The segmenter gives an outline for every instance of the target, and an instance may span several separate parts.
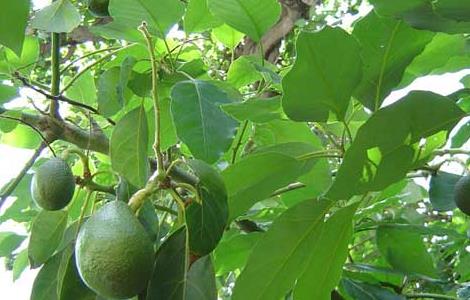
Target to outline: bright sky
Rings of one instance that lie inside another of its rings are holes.
[[[385,103],[390,104],[402,97],[412,90],[426,90],[445,95],[455,92],[463,87],[459,80],[465,75],[470,74],[470,69],[462,72],[437,76],[429,76],[418,79],[411,85],[405,89],[393,92],[386,100]],[[10,300],[29,300],[32,284],[37,273],[37,270],[26,270],[16,282],[12,282],[12,273],[5,270],[4,260],[0,258],[0,295],[1,299]],[[0,145],[0,187],[6,183],[18,173],[29,158],[32,152],[28,150],[14,148],[3,145]],[[11,222],[7,222],[0,225],[0,231],[14,231],[20,233],[25,233],[24,228]],[[34,0],[35,7],[40,8],[50,3],[50,0]],[[27,241],[21,246],[26,247]],[[8,202],[5,206],[7,208]]]

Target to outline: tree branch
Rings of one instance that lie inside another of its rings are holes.
[[[13,182],[10,183],[5,189],[2,193],[0,197],[0,210],[6,200],[16,188],[20,182],[29,170],[30,170],[34,163],[40,155],[42,151],[46,148],[46,143],[41,143],[41,145],[37,148],[32,156],[28,161],[20,172],[16,177]]]

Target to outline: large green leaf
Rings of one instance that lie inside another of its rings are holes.
[[[24,241],[26,237],[24,236],[19,235],[12,232],[0,232],[0,257],[3,257],[11,255],[21,244]]]
[[[240,32],[229,26],[225,24],[222,25],[214,29],[213,28],[212,33],[216,40],[220,42],[227,47],[231,49],[234,49],[239,43],[242,39],[244,35]]]
[[[60,288],[58,286],[58,300],[96,300],[96,294],[87,287],[84,283],[80,277],[76,264],[75,254],[71,252],[69,256],[68,254],[64,252],[61,263],[62,264],[60,268],[63,269],[63,277],[59,279]]]
[[[457,35],[439,33],[434,36],[431,42],[427,44],[423,52],[416,57],[406,69],[400,84],[399,87],[404,87],[411,83],[416,78],[427,75],[440,74],[458,71],[466,68],[470,63],[470,53],[467,47],[467,39],[463,34]]]
[[[46,262],[54,253],[58,246],[63,236],[64,231],[66,227],[68,214],[64,211],[50,211],[42,210],[34,220],[32,226],[30,239],[28,247],[28,254],[32,268],[37,267]]]
[[[10,219],[19,222],[29,222],[37,213],[37,211],[32,209],[34,204],[31,195],[31,184],[32,174],[26,174],[21,180],[15,190],[11,195],[16,198],[12,204],[6,209],[0,217],[0,223]],[[9,183],[2,187],[2,190],[12,183],[16,178],[13,178]]]
[[[149,175],[148,156],[148,127],[146,113],[143,106],[140,106],[125,115],[117,124],[112,134],[110,145],[110,152],[112,168],[136,187],[143,187],[147,181]]]
[[[206,256],[199,259],[191,265],[187,275],[186,296],[185,300],[217,300],[217,290],[216,286],[214,269],[212,263],[211,256]]]
[[[433,278],[437,278],[437,273],[433,263],[433,261],[424,244],[420,234],[400,227],[383,225],[378,227],[376,231],[376,240],[378,249],[392,267],[404,273],[413,275],[415,274],[424,275]]]
[[[362,72],[362,65],[358,42],[343,29],[327,27],[318,33],[301,33],[296,41],[297,57],[295,63],[291,70],[282,80],[284,93],[282,103],[284,110],[290,119],[298,121],[327,121],[331,112],[336,114],[338,120],[343,120],[347,110],[354,90],[361,80]]]
[[[189,241],[189,245],[192,253],[202,256],[209,254],[217,245],[223,235],[228,219],[228,214],[227,191],[222,176],[214,169],[209,165],[199,160],[192,160],[189,164],[197,177],[199,177],[198,190],[202,203],[198,203],[194,200],[186,209],[186,221],[188,229]]]
[[[347,300],[405,300],[405,297],[397,294],[390,290],[377,285],[373,285],[353,280],[348,278],[341,279],[341,286],[350,298]]]
[[[240,121],[244,121],[248,120],[257,123],[262,123],[281,119],[282,115],[281,100],[282,99],[278,96],[270,98],[253,98],[246,100],[247,101],[223,105],[222,108],[224,111],[231,115],[235,118]]]
[[[278,20],[281,10],[280,4],[275,0],[259,0],[255,1],[249,0],[226,0],[222,1],[218,0],[208,0],[208,5],[211,12],[220,19],[237,30],[246,34],[256,42],[260,41],[265,32]]]
[[[253,232],[248,234],[238,234],[228,238],[224,237],[215,250],[213,254],[216,271],[216,275],[222,275],[237,269],[242,269],[245,265],[249,255],[258,241],[263,235],[263,233],[257,232]]]
[[[107,70],[102,74],[100,76],[98,82],[98,94],[97,98],[98,104],[98,110],[103,116],[110,117],[117,113],[124,105],[124,97],[122,93],[121,82],[121,69],[118,67],[114,67]]]
[[[451,141],[451,147],[454,148],[458,148],[462,147],[465,143],[467,143],[470,138],[470,120],[461,125],[457,132],[452,136]]]
[[[207,30],[218,26],[222,24],[222,22],[214,17],[208,8],[206,0],[190,0],[188,4],[186,9],[186,13],[184,17],[184,29],[186,33],[202,32]]]
[[[126,28],[137,29],[144,20],[150,26],[151,30],[161,35],[166,35],[173,25],[177,23],[182,17],[184,13],[184,5],[181,1],[165,0],[111,0],[109,6],[109,11],[115,22],[126,27]]]
[[[230,146],[234,138],[237,126],[237,122],[221,110],[220,105],[234,102],[230,96],[222,89],[208,82],[197,80],[178,82],[173,88],[171,94],[172,99],[171,110],[178,137],[187,145],[195,158],[200,159],[210,163],[217,161]]]
[[[230,221],[244,213],[256,203],[267,198],[276,190],[286,186],[294,181],[304,172],[303,168],[304,162],[283,154],[267,152],[248,156],[223,171],[222,175],[226,184],[229,197],[229,201]]]
[[[310,258],[311,249],[315,248],[324,225],[323,219],[330,206],[328,201],[307,200],[291,208],[275,220],[268,232],[256,245],[244,269],[238,278],[233,293],[232,300],[262,300],[282,299],[292,287],[296,281],[307,267],[306,261]]]
[[[18,71],[23,74],[28,74],[34,66],[39,56],[39,48],[38,37],[26,36],[24,40],[23,47],[21,54],[19,57],[14,51],[7,48],[0,49],[0,57],[2,58],[0,61],[0,73],[11,74]]]
[[[83,73],[66,92],[66,96],[67,96],[76,101],[94,106],[96,106],[97,96],[97,91],[93,75],[92,75],[91,71],[86,71],[88,72]],[[103,104],[108,102],[103,102],[103,97],[100,101],[102,102],[101,107],[103,112]],[[103,91],[100,92],[103,93]]]
[[[423,163],[423,157],[429,156],[431,151],[437,147],[441,146],[442,141],[440,137],[445,135],[447,131],[454,127],[465,114],[454,102],[447,98],[430,92],[417,91],[411,93],[399,101],[378,111],[360,128],[354,141],[347,151],[334,183],[328,192],[329,199],[347,199],[354,195],[362,194],[368,191],[378,191],[405,177],[407,172]],[[437,136],[438,145],[434,140]],[[425,142],[423,138],[428,138]]]
[[[6,133],[1,136],[0,140],[2,144],[6,144],[18,148],[35,149],[39,146],[42,141],[41,136],[34,130],[30,127],[22,124],[18,124],[15,129],[10,132]]]
[[[70,32],[74,29],[80,24],[81,20],[80,14],[73,4],[68,0],[59,0],[52,3],[48,6],[42,9],[36,13],[35,17],[32,22],[32,27],[49,32],[53,32],[57,33],[66,32],[64,33]]]
[[[34,281],[32,288],[30,300],[58,300],[57,286],[58,278],[58,274],[61,262],[62,257],[62,253],[57,253],[46,262],[37,275]]]
[[[440,32],[455,33],[466,33],[470,32],[470,26],[469,5],[466,1],[454,0],[397,0],[392,2],[387,0],[370,0],[377,12],[382,15],[399,17],[414,27],[418,28]]]
[[[331,292],[339,282],[342,272],[342,268],[348,254],[348,247],[353,231],[353,227],[352,220],[359,203],[356,203],[340,210],[327,220],[314,246],[309,251],[310,260],[304,272],[297,281],[294,291],[294,298],[300,300],[307,299],[330,300]]]
[[[153,274],[148,287],[146,300],[158,300],[162,299],[171,300],[185,300],[186,279],[188,263],[187,235],[186,227],[182,227],[172,234],[160,247],[157,253]]]
[[[426,45],[430,42],[434,35],[433,33],[413,29],[402,21],[389,18],[382,18],[372,12],[367,16],[358,22],[354,28],[353,34],[358,40],[362,47],[361,54],[364,62],[363,75],[362,81],[356,90],[355,95],[366,107],[374,111],[380,108],[383,101],[389,94],[400,82],[406,68],[417,55],[421,53]]]
[[[439,172],[432,176],[429,185],[429,198],[432,204],[433,208],[437,211],[450,211],[456,208],[456,205],[454,199],[454,187],[457,182],[462,176],[454,174],[443,172]]]
[[[27,249],[25,249],[19,253],[16,257],[14,262],[12,271],[13,275],[13,281],[16,281],[21,275],[24,271],[29,265],[28,254]]]
[[[8,2],[8,5],[4,2],[0,11],[0,43],[10,48],[19,56],[21,55],[25,33],[30,7],[30,0],[17,0]]]

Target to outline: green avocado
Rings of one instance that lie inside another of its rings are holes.
[[[465,214],[470,216],[470,176],[464,176],[457,182],[454,188],[454,200],[455,202],[457,207]]]
[[[90,12],[95,16],[98,17],[105,17],[110,15],[109,12],[108,8],[109,6],[109,0],[90,0],[89,3],[88,7]]]
[[[85,222],[79,232],[75,246],[76,262],[80,276],[87,286],[101,296],[116,299],[125,299],[133,297],[145,288],[152,274],[153,269],[154,253],[152,242],[145,230],[126,203],[122,201],[113,201],[106,204]]]
[[[33,199],[38,206],[46,210],[59,210],[65,207],[72,200],[75,188],[75,180],[72,171],[66,162],[59,158],[52,158],[41,165],[33,176],[31,188],[31,192]]]

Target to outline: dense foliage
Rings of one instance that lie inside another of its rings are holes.
[[[462,78],[463,89],[446,96],[427,91],[413,91],[395,102],[385,101],[392,91],[405,87],[421,76],[466,70],[469,66],[470,2],[461,0],[285,0],[57,0],[39,9],[29,0],[2,1],[0,5],[0,143],[31,150],[31,160],[0,192],[0,222],[22,223],[29,235],[0,231],[0,253],[16,280],[26,268],[41,268],[32,287],[31,299],[106,299],[110,297],[154,300],[273,299],[470,299],[470,260],[467,226],[470,203],[470,181],[466,176],[470,151],[464,148],[470,138],[470,79]]]

